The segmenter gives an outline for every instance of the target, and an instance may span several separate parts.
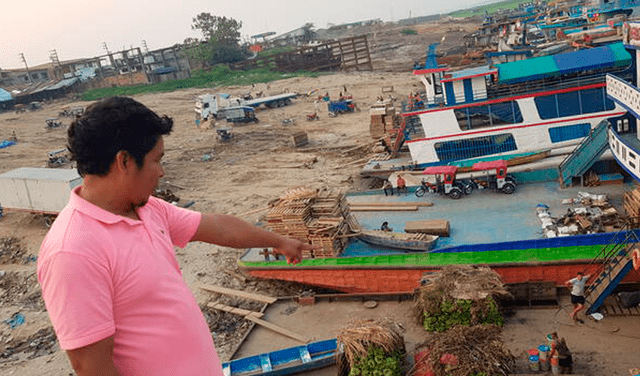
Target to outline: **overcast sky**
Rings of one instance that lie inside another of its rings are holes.
[[[493,1],[489,0],[315,0],[180,0],[56,0],[4,0],[0,17],[0,68],[8,69],[25,67],[19,54],[24,54],[27,64],[33,66],[49,62],[51,51],[55,50],[61,61],[98,56],[105,53],[103,42],[111,52],[132,47],[143,47],[143,39],[151,50],[169,46],[181,42],[188,37],[200,37],[196,31],[191,30],[192,18],[203,11],[213,15],[229,17],[242,22],[241,35],[245,37],[271,31],[280,34],[297,28],[308,22],[313,23],[316,29],[326,28],[329,23],[338,24],[378,18],[384,21],[395,21],[406,18],[442,13]]]

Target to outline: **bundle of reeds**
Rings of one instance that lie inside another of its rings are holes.
[[[386,317],[378,320],[366,319],[354,319],[348,325],[341,329],[337,337],[339,345],[343,347],[344,351],[338,355],[339,376],[344,376],[357,374],[364,376],[368,374],[364,367],[359,368],[361,363],[368,358],[375,363],[375,367],[386,367],[392,374],[396,374],[403,366],[405,352],[405,345],[400,326]],[[358,372],[351,372],[358,368]]]

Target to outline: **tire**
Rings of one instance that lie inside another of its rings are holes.
[[[506,182],[502,188],[501,191],[506,194],[512,194],[514,193],[516,188],[514,184],[510,182]]]
[[[456,200],[461,198],[463,194],[462,190],[456,187],[453,187],[449,193],[448,195],[453,199],[457,199]]]
[[[425,195],[426,191],[423,187],[420,187],[415,191],[415,195],[418,197],[423,197]]]
[[[469,195],[473,192],[474,188],[474,187],[473,183],[469,183],[464,187],[464,191],[465,195]]]

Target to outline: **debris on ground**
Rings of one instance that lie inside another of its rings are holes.
[[[515,369],[516,359],[505,346],[501,340],[501,328],[493,325],[476,325],[471,327],[457,326],[443,333],[439,333],[428,344],[428,357],[423,357],[422,362],[429,362],[435,376],[459,375],[511,375]]]
[[[607,195],[596,195],[585,192],[578,192],[578,197],[566,199],[561,202],[565,205],[576,205],[578,206],[568,208],[565,214],[559,217],[552,217],[548,205],[540,204],[535,208],[541,223],[544,237],[549,238],[582,234],[586,234],[607,232],[611,232],[624,227],[628,220],[626,216],[620,213],[609,203]],[[627,207],[627,194],[625,194],[625,210]]]
[[[386,318],[378,320],[366,319],[355,319],[349,324],[340,330],[337,336],[339,346],[344,348],[344,352],[338,355],[338,376],[367,376],[380,374],[385,375],[401,375],[404,365],[404,358],[406,353],[404,339],[402,335],[402,328],[396,323]]]
[[[22,245],[19,239],[14,237],[7,237],[3,238],[0,238],[0,264],[26,264],[31,260],[26,253],[26,249]]]

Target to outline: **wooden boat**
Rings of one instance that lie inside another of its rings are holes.
[[[524,153],[512,156],[503,157],[499,156],[480,158],[457,162],[450,163],[450,165],[454,165],[459,167],[457,173],[468,172],[472,171],[472,167],[474,163],[481,162],[503,159],[507,161],[507,166],[515,166],[538,161],[548,157],[552,150],[543,150],[543,151]]]
[[[331,365],[336,362],[336,356],[338,352],[337,339],[332,339],[314,342],[304,345],[274,351],[238,359],[223,363],[223,374],[226,376],[253,376],[257,375],[264,376],[289,375],[316,369]]]
[[[418,251],[422,252],[430,250],[439,237],[435,235],[430,235],[422,233],[401,233],[378,230],[362,230],[357,238],[364,242],[375,245],[385,247],[413,251]]]

